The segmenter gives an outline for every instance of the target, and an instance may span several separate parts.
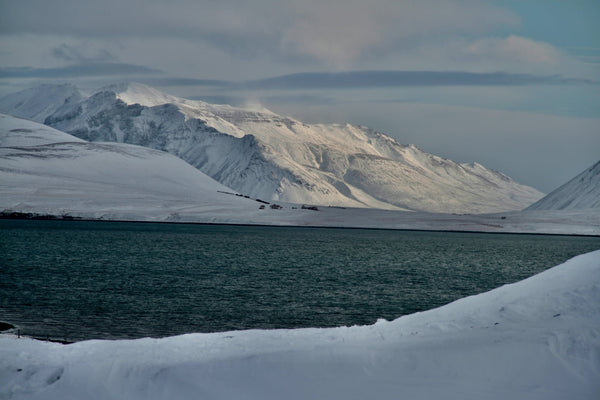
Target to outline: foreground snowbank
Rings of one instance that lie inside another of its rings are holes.
[[[600,250],[577,257],[526,280],[479,295],[462,299],[441,308],[400,318],[391,322],[381,321],[372,326],[290,330],[248,331],[186,335],[161,339],[144,339],[128,341],[88,341],[64,346],[0,334],[0,398],[29,399],[363,399],[425,399],[444,398],[467,399],[590,399],[600,396]]]

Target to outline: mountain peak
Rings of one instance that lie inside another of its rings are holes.
[[[588,168],[569,181],[527,208],[529,210],[551,210],[574,209],[600,208],[600,160],[592,166]]]
[[[166,94],[152,87],[136,82],[124,82],[106,86],[99,89],[95,92],[110,92],[115,93],[116,97],[127,104],[138,104],[149,107],[172,103],[178,103],[182,101],[180,98]]]

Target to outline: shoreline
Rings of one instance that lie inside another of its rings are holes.
[[[11,332],[12,329],[19,329],[17,327],[7,330],[0,331],[0,335],[7,335],[12,336],[18,339],[24,338],[39,341],[54,343],[59,343],[65,345],[74,344],[80,341],[70,341],[65,339],[64,340],[50,337],[45,338],[24,334]],[[92,340],[96,340],[94,339],[85,339],[81,341]]]
[[[449,229],[404,228],[360,226],[322,225],[275,224],[231,222],[211,222],[189,221],[164,221],[158,220],[154,221],[130,219],[103,219],[85,218],[77,216],[65,215],[44,214],[13,212],[7,213],[3,211],[0,215],[0,221],[4,220],[11,221],[42,221],[65,222],[81,222],[150,224],[183,225],[216,226],[264,227],[267,228],[292,228],[354,230],[396,231],[405,232],[426,232],[449,233],[488,234],[527,235],[583,237],[600,237],[600,234],[565,233],[537,232],[497,231],[473,230]],[[479,214],[471,214],[476,217]]]

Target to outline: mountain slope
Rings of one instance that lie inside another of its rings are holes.
[[[560,210],[577,209],[600,208],[600,161],[595,164],[578,175],[571,180],[527,208],[527,210]]]
[[[4,114],[0,114],[0,147],[34,146],[43,145],[54,143],[67,142],[84,143],[85,141],[68,134],[42,124]]]
[[[85,95],[75,86],[71,84],[53,85],[45,84],[10,95],[4,97],[0,99],[0,112],[27,119],[38,122],[43,122],[46,117],[54,112],[62,105],[69,102],[76,103],[84,99]]]
[[[310,125],[263,110],[244,109],[177,98],[140,84],[124,84],[106,87],[79,101],[65,101],[44,118],[44,123],[85,140],[130,143],[167,151],[181,158],[223,184],[247,195],[278,201],[343,206],[417,210],[452,213],[479,213],[521,209],[540,198],[542,194],[534,189],[520,184],[500,173],[489,170],[478,164],[460,164],[426,153],[411,145],[405,146],[385,135],[367,128],[345,124],[320,124]],[[0,104],[10,109],[10,96],[2,100]]]
[[[95,218],[121,218],[128,215],[139,215],[165,219],[164,215],[181,207],[193,207],[197,210],[213,209],[217,215],[220,209],[253,210],[259,207],[254,201],[223,193],[230,190],[178,158],[164,152],[134,145],[114,143],[90,143],[38,123],[0,114],[0,188],[2,209],[54,214],[63,210],[67,213],[75,212]]]

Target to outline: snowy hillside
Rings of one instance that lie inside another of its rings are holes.
[[[0,114],[0,206],[5,210],[54,214],[82,213],[89,217],[109,219],[144,214],[166,219],[159,211],[177,212],[177,205],[212,210],[216,215],[221,208],[225,212],[258,209],[257,202],[223,193],[230,190],[176,157],[164,152],[133,145],[113,143],[90,143],[40,124]]]
[[[8,147],[31,146],[44,145],[53,143],[68,142],[84,143],[85,141],[68,134],[39,123],[3,114],[0,114],[0,147]]]
[[[527,208],[529,210],[558,210],[581,209],[596,208],[600,209],[600,161],[584,171],[568,182]]]
[[[324,329],[256,330],[184,335],[170,338],[109,341],[96,340],[65,345],[0,334],[0,398],[31,399],[227,399],[442,399],[597,399],[600,388],[600,250],[577,257],[528,279],[475,296],[462,299],[437,309],[402,317],[390,322],[381,320],[373,325]]]
[[[428,154],[411,145],[405,146],[382,134],[364,127],[342,124],[310,125],[263,110],[244,109],[177,98],[140,84],[124,84],[106,87],[86,97],[71,96],[57,105],[53,96],[40,93],[51,89],[38,88],[34,90],[39,102],[46,100],[51,103],[44,108],[37,103],[26,116],[27,92],[6,96],[0,103],[0,111],[9,112],[18,108],[21,116],[40,119],[40,108],[49,110],[43,123],[86,140],[130,143],[166,151],[179,157],[221,183],[247,195],[276,201],[357,207],[417,210],[452,213],[479,213],[521,209],[539,199],[543,194],[532,188],[521,185],[500,173],[489,170],[478,164],[460,164]]]
[[[76,86],[69,84],[61,85],[43,85],[25,90],[21,92],[10,95],[0,99],[0,112],[42,123],[46,117],[56,111],[59,107],[68,102],[76,103],[84,99],[84,95]]]

